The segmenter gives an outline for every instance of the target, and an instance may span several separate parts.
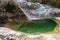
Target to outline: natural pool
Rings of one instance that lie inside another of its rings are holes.
[[[20,25],[19,31],[30,34],[41,33],[50,32],[48,31],[53,31],[57,24],[55,21],[49,19],[46,19],[42,20],[33,20],[30,22],[28,22],[24,24],[21,26]]]

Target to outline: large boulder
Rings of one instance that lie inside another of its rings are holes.
[[[8,0],[0,0],[0,23],[5,23],[9,22],[14,21],[18,22],[25,19],[26,16],[24,14],[18,6],[18,4],[17,6],[13,0],[12,1]],[[22,18],[23,16],[24,18]]]

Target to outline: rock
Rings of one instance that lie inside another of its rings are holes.
[[[18,5],[20,5],[22,12],[23,10],[24,14],[26,14],[27,17],[31,20],[41,19],[46,18],[50,18],[59,17],[60,15],[60,9],[52,7],[53,6],[44,5],[39,3],[27,2],[20,2],[20,4],[18,2]],[[17,3],[17,2],[16,1],[16,3]]]
[[[0,0],[1,1],[0,6],[0,23],[4,24],[10,22],[14,21],[17,22],[21,22],[23,20],[26,20],[25,16],[26,17],[24,13],[23,15],[23,13],[20,9],[15,3],[14,1],[8,0]],[[25,18],[23,19],[21,18],[23,17]]]
[[[55,32],[47,34],[45,33],[37,35],[33,35],[32,33],[32,35],[23,33],[22,32],[18,32],[5,27],[0,27],[0,39],[3,40],[55,40],[53,39],[58,40],[56,39],[60,40],[60,33],[58,33],[56,34]]]

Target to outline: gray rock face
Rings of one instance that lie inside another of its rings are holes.
[[[12,38],[11,38],[8,36],[0,35],[0,40],[17,40]]]
[[[4,38],[6,37],[2,35],[0,35],[0,40],[6,40]]]
[[[32,19],[37,18],[35,19],[40,18],[42,17],[43,18],[49,18],[60,17],[60,9],[49,6],[40,4],[41,3],[37,3],[27,2],[19,2],[21,3],[20,7],[21,7],[24,13],[30,17],[30,19]],[[33,5],[33,6],[32,7],[32,5]]]
[[[12,1],[8,0],[0,0],[0,23],[3,23],[1,24],[5,23],[10,22],[14,20],[16,22],[18,22],[22,20],[26,20],[26,18],[24,17],[26,17],[24,13],[23,15],[23,13],[19,8],[14,2],[13,0]],[[23,16],[24,18],[25,19],[22,18]]]
[[[26,35],[21,32],[17,32],[7,28],[1,27],[0,28],[0,40],[24,40],[29,36]]]
[[[45,34],[45,33],[37,35],[32,35],[28,34],[30,35],[26,34],[25,34],[21,32],[17,32],[12,30],[8,28],[2,27],[0,27],[0,40],[41,40],[39,39],[43,38],[47,40],[60,40],[60,30],[59,33],[53,32],[54,33]]]

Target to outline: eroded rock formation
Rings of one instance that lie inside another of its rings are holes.
[[[21,21],[25,19],[26,21],[26,16],[25,15],[16,4],[15,4],[13,0],[12,1],[10,0],[0,0],[0,23],[3,23],[1,24],[6,23],[12,21],[16,21],[17,22]]]

